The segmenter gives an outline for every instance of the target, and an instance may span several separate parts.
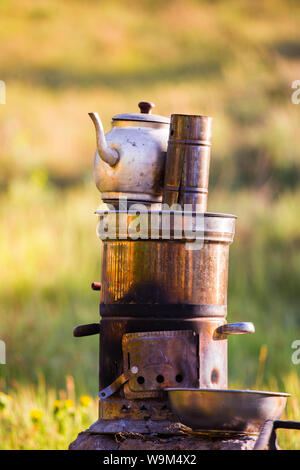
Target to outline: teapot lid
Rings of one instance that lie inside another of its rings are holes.
[[[140,101],[138,105],[140,109],[140,113],[131,113],[121,114],[117,115],[112,118],[113,121],[117,120],[136,121],[142,121],[158,123],[163,123],[168,124],[170,123],[170,119],[164,116],[156,115],[151,114],[152,110],[155,106],[155,104],[150,102]]]

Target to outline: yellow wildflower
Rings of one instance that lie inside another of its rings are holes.
[[[69,416],[70,416],[74,417],[75,415],[74,401],[70,399],[66,399],[64,402],[64,408]]]
[[[82,395],[80,398],[80,404],[83,406],[88,407],[90,404],[92,400],[92,398],[90,396],[86,395]]]
[[[7,406],[11,400],[11,397],[8,395],[2,392],[0,392],[0,411],[3,411]]]
[[[43,417],[44,417],[44,413],[41,411],[37,409],[34,409],[30,411],[30,416],[33,423],[37,423],[41,421],[42,421]]]
[[[67,409],[73,408],[74,407],[74,403],[73,400],[69,399],[68,399],[64,401],[64,407]]]
[[[62,404],[61,400],[55,400],[53,403],[53,411],[55,415],[62,407]]]

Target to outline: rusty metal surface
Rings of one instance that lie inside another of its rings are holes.
[[[139,240],[135,241],[130,239],[105,240],[103,244],[102,265],[102,306],[117,305],[152,304],[157,311],[158,305],[174,305],[174,309],[184,306],[198,306],[204,310],[215,306],[224,310],[226,315],[227,291],[227,282],[229,247],[234,235],[234,216],[225,216],[213,214],[205,214],[204,221],[204,242],[201,248],[197,250],[187,250],[182,240]],[[125,221],[128,225],[134,215],[125,215]],[[116,236],[121,238],[122,233]],[[211,311],[213,317],[215,312]]]
[[[198,340],[196,332],[189,330],[162,331],[131,333],[124,335],[122,339],[124,372],[129,379],[124,388],[125,398],[137,398],[158,397],[160,392],[166,387],[171,387],[180,384],[184,387],[188,387],[197,386],[199,382],[199,359],[197,355],[198,351],[197,344]]]
[[[227,311],[227,283],[229,244],[233,238],[235,217],[218,214],[205,214],[205,242],[201,249],[188,251],[182,241],[144,240],[135,241],[129,240],[108,240],[103,243],[102,266],[102,287],[100,312],[102,316],[100,346],[100,389],[109,386],[123,371],[122,336],[128,333],[177,330],[193,330],[199,337],[200,387],[225,388],[227,384],[227,339],[214,339],[214,330],[225,323]],[[132,216],[127,214],[126,219],[128,224]]]
[[[140,399],[131,400],[111,397],[105,400],[100,400],[99,405],[99,419],[106,420],[128,419],[133,420],[148,420],[150,419],[154,421],[175,421],[175,418],[168,405],[166,394],[164,399],[148,399],[144,400]]]
[[[154,318],[150,316],[146,317],[106,317],[101,320],[100,325],[100,364],[99,373],[100,389],[104,388],[108,386],[119,376],[123,373],[123,362],[122,337],[127,333],[147,332],[165,330],[192,330],[198,335],[199,341],[198,347],[199,365],[199,387],[218,388],[227,388],[227,339],[219,339],[214,337],[214,333],[217,328],[225,323],[224,318],[172,318],[171,313],[168,317],[164,317]]]
[[[103,400],[109,397],[117,392],[121,387],[123,385],[128,381],[128,375],[123,373],[112,383],[104,389],[100,390],[99,393],[99,397]]]
[[[243,390],[224,390],[190,389],[171,388],[166,390],[168,393],[170,407],[180,422],[194,429],[200,429],[233,430],[247,432],[252,432],[259,431],[263,424],[268,419],[276,420],[280,418],[284,410],[287,398],[290,395],[285,393]]]
[[[163,202],[170,206],[177,203],[183,207],[186,204],[191,204],[192,208],[201,212],[205,212],[207,207],[207,199],[210,159],[210,146],[212,118],[205,116],[200,116],[174,114],[171,116],[170,131],[167,152],[164,185]]]
[[[141,303],[107,304],[101,303],[100,308],[101,318],[110,317],[134,317],[145,318],[149,317],[154,318],[166,318],[189,319],[203,317],[221,317],[225,318],[227,314],[227,305],[213,305],[175,304],[161,304]]]
[[[204,318],[198,320],[199,344],[199,387],[213,389],[222,388],[220,389],[226,388],[228,384],[227,379],[228,374],[227,371],[227,338],[215,338],[215,330],[222,325],[225,321],[224,319],[212,318],[208,320]]]
[[[220,243],[205,243],[200,250],[186,251],[184,243],[163,241],[157,242],[151,240],[147,241],[118,241],[104,242],[102,272],[102,304],[130,304],[134,303],[151,304],[209,305],[226,306],[227,300],[228,262],[229,248],[228,244]]]

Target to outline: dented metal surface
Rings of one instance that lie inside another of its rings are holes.
[[[140,102],[141,114],[126,114],[115,116],[112,122],[112,128],[105,136],[101,120],[97,113],[89,113],[96,129],[97,145],[94,163],[94,176],[96,185],[101,193],[102,200],[118,201],[119,196],[125,196],[129,199],[137,201],[144,201],[161,202],[165,160],[169,130],[169,119],[164,117],[151,114],[152,103],[146,103],[151,106],[145,107],[145,102]]]

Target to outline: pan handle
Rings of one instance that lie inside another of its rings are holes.
[[[74,328],[73,331],[73,336],[76,337],[80,337],[93,335],[101,333],[100,332],[100,324],[98,323],[93,323],[91,324],[79,325]]]
[[[292,421],[274,420],[266,420],[262,427],[258,438],[256,442],[253,450],[267,450],[265,449],[274,450],[278,450],[276,435],[276,429],[295,429],[300,430],[300,422]]]
[[[237,323],[231,323],[225,324],[219,327],[215,330],[215,339],[224,339],[229,335],[249,334],[255,332],[255,328],[252,322],[241,322]]]

